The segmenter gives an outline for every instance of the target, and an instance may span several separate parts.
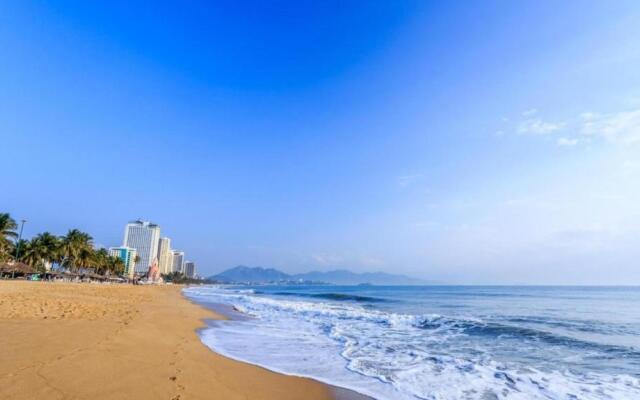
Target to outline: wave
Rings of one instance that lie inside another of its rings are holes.
[[[640,353],[634,348],[597,343],[557,333],[553,325],[546,327],[542,324],[545,318],[539,317],[539,326],[526,326],[526,321],[517,321],[521,317],[475,318],[456,315],[394,313],[370,307],[367,303],[380,298],[341,293],[296,293],[286,290],[274,293],[234,293],[227,291],[210,291],[204,289],[189,289],[189,293],[235,305],[240,310],[256,317],[246,321],[226,323],[213,329],[202,338],[210,347],[227,355],[282,372],[312,377],[328,383],[350,388],[380,399],[470,399],[511,399],[515,400],[550,399],[587,399],[591,400],[640,398],[640,376],[635,368],[640,362]],[[304,298],[317,298],[331,301],[305,301]]]
[[[388,302],[389,300],[381,298],[368,296],[348,294],[342,293],[312,293],[314,294],[307,293],[285,292],[260,292],[260,294],[265,294],[281,296],[291,296],[307,298],[313,298],[330,300],[337,301],[342,301],[365,302],[373,303]]]
[[[587,333],[596,333],[605,335],[614,334],[636,336],[640,336],[640,333],[631,326],[627,324],[617,324],[611,323],[605,324],[592,320],[580,320],[564,319],[560,320],[556,319],[530,316],[516,316],[505,319],[507,322],[517,324],[525,324],[551,327]]]
[[[601,351],[610,356],[640,357],[640,352],[628,347],[602,344],[579,339],[547,331],[519,326],[508,325],[499,323],[447,318],[440,316],[425,319],[417,324],[417,327],[428,330],[445,329],[450,329],[467,335],[484,337],[490,339],[512,339],[518,341],[526,340],[544,342],[551,345],[571,347],[587,350],[596,350]]]

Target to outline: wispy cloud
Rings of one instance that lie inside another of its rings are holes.
[[[358,254],[348,254],[344,255],[321,253],[311,254],[310,257],[314,266],[330,268],[347,267],[379,267],[385,265],[384,259],[368,255]]]
[[[519,134],[542,135],[547,135],[558,131],[563,128],[564,124],[562,123],[550,122],[544,121],[539,118],[527,118],[518,125],[517,131]]]
[[[576,146],[579,142],[579,140],[575,138],[561,137],[557,139],[556,144],[559,146],[563,146],[567,147]]]
[[[406,187],[411,185],[415,183],[421,179],[423,175],[424,174],[411,174],[399,176],[397,179],[398,185],[402,187]]]
[[[630,145],[640,143],[640,109],[608,113],[585,112],[573,117],[568,118],[562,122],[545,121],[540,116],[535,108],[521,113],[521,117],[515,128],[516,133],[520,135],[545,136],[556,134],[562,134],[555,141],[556,146],[571,147],[590,144],[597,140],[619,145]]]
[[[312,254],[311,259],[317,264],[323,266],[334,266],[343,262],[344,258],[340,256],[328,254]]]
[[[607,114],[590,113],[584,113],[579,116],[581,123],[580,133],[584,136],[591,137],[599,137],[610,142],[621,144],[632,144],[640,142],[640,109]]]

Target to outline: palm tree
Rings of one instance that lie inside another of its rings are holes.
[[[47,265],[60,260],[60,239],[48,232],[44,232],[44,233],[36,235],[28,244],[25,248],[24,255],[21,260],[35,267],[44,272]]]
[[[109,255],[106,249],[102,248],[94,252],[93,256],[93,260],[94,266],[96,273],[103,274],[108,271],[109,265]]]
[[[11,253],[11,242],[17,238],[18,234],[16,233],[17,225],[14,219],[12,219],[8,213],[0,213],[0,262],[8,259]]]
[[[80,250],[76,260],[75,258],[76,263],[76,267],[80,267],[84,269],[90,269],[98,267],[98,261],[96,257],[96,251],[91,247],[84,247]]]
[[[19,261],[37,268],[41,262],[41,257],[40,255],[41,249],[37,242],[22,239],[16,245],[16,247],[19,243],[21,251],[19,258],[17,261]]]
[[[93,238],[88,234],[75,229],[68,231],[67,235],[62,238],[61,253],[61,264],[65,267],[73,271],[77,270],[80,267],[89,267],[91,257],[93,250]]]
[[[107,271],[111,274],[119,275],[123,273],[125,269],[125,265],[123,261],[119,257],[113,256],[108,256],[107,261]]]
[[[0,262],[9,260],[13,252],[12,251],[13,245],[12,247],[12,242],[3,238],[0,238]]]
[[[18,234],[16,233],[17,225],[14,219],[10,217],[10,214],[6,213],[0,213],[0,237],[7,239],[13,239],[17,238]]]
[[[43,248],[43,252],[42,253],[44,261],[52,264],[60,261],[61,257],[61,241],[59,237],[48,232],[43,233],[38,235],[33,239],[37,239]]]

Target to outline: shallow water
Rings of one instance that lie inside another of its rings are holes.
[[[640,288],[618,287],[486,287],[436,286],[414,287],[342,286],[244,286],[240,287],[196,287],[185,289],[187,297],[203,303],[220,303],[232,305],[251,318],[232,321],[219,321],[201,332],[202,341],[216,351],[233,358],[257,364],[276,371],[313,378],[382,399],[640,399]]]

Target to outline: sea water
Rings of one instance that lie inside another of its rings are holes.
[[[203,304],[226,304],[234,307],[245,317],[234,320],[213,322],[200,332],[202,341],[212,349],[231,358],[248,362],[282,373],[313,378],[323,382],[351,389],[378,399],[433,399],[443,400],[476,399],[488,400],[499,399],[640,399],[640,287],[532,287],[428,286],[408,287],[356,286],[264,286],[246,287],[201,286],[184,289],[186,296]]]

